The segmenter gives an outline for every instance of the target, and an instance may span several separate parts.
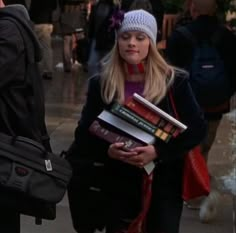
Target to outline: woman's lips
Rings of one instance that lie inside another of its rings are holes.
[[[138,51],[134,50],[126,50],[126,53],[138,53]]]

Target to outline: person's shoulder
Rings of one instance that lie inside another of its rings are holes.
[[[97,84],[100,83],[100,78],[101,78],[100,74],[96,74],[94,75],[90,77],[89,76],[88,82],[89,80],[89,83]]]
[[[227,41],[227,39],[235,40],[236,38],[236,37],[233,31],[229,28],[224,25],[220,25],[218,30],[219,30],[221,37],[222,35],[222,40]]]
[[[92,90],[100,89],[100,84],[101,78],[100,74],[96,74],[92,76],[88,79],[89,90],[90,89],[94,89]]]
[[[8,17],[1,18],[0,16],[0,26],[1,36],[6,36],[6,34],[10,36],[11,35],[19,34],[17,25],[16,24],[14,21],[15,20]]]
[[[189,83],[189,73],[186,71],[182,69],[175,68],[174,71],[174,78],[173,87],[176,89],[181,88],[181,86],[187,83],[188,81]]]

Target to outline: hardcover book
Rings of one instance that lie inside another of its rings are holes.
[[[160,120],[160,116],[158,115],[154,112],[149,110],[147,107],[140,103],[135,100],[131,97],[125,102],[125,106],[129,109],[145,119],[154,125],[157,125]]]
[[[143,104],[138,102],[134,99],[133,98],[129,98],[125,104],[126,107],[131,111],[132,111],[149,122],[158,127],[163,129],[165,132],[169,134],[173,137],[177,137],[181,131],[176,125],[173,125],[173,123],[169,122],[162,118],[156,113],[152,110],[148,108]]]
[[[166,124],[168,122],[172,124],[177,127],[180,131],[181,132],[182,132],[187,129],[187,126],[182,123],[173,117],[156,106],[141,96],[134,92],[133,99],[146,107],[158,115],[164,120],[166,120]],[[160,128],[162,128],[161,126]]]
[[[166,142],[170,141],[171,135],[170,133],[165,131],[162,129],[168,122],[159,118],[160,120],[160,124],[157,126],[154,125],[149,122],[142,117],[138,115],[132,111],[128,109],[124,106],[117,103],[116,103],[112,106],[111,111],[111,112],[118,116],[134,125],[150,134],[155,136]],[[162,127],[159,126],[163,125],[162,126]]]
[[[111,112],[134,125],[146,131],[146,132],[154,135],[157,129],[157,127],[144,119],[136,114],[132,111],[128,109],[124,106],[117,103],[116,103],[112,106],[111,111]]]
[[[152,144],[154,143],[156,138],[152,135],[137,127],[118,117],[110,112],[106,110],[103,110],[101,114],[99,114],[97,118],[100,120],[105,122],[120,130],[121,130],[129,135],[146,144]]]
[[[108,121],[112,122],[112,116],[108,117],[110,115],[108,111],[104,110],[105,112],[106,113],[102,112],[99,116],[105,120],[103,121],[99,120],[95,120],[91,125],[88,130],[93,134],[100,138],[105,140],[108,142],[112,143],[119,142],[123,142],[125,143],[124,148],[124,150],[129,150],[138,146],[144,146],[146,143],[140,141],[127,134],[123,131],[118,129],[119,126],[120,125],[117,125],[118,127],[114,127],[112,124],[106,123],[105,119],[109,119]],[[144,170],[145,170],[147,174],[151,174],[151,173],[155,167],[155,165],[153,161],[150,162],[144,166]],[[154,141],[151,142],[154,143]]]
[[[91,125],[89,128],[89,131],[94,135],[110,143],[123,142],[124,144],[124,150],[129,150],[136,147],[145,145],[145,143],[141,142],[120,130],[116,128],[109,124],[107,124],[104,122],[97,120],[95,120]]]

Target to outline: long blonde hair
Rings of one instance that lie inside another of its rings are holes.
[[[167,88],[172,82],[174,78],[175,71],[173,67],[168,64],[163,58],[157,50],[156,46],[150,39],[149,53],[146,62],[146,69],[144,81],[144,87],[143,96],[148,100],[155,104],[159,103],[162,98],[166,95]],[[124,103],[124,98],[125,72],[122,58],[120,57],[117,42],[114,47],[110,53],[105,59],[101,76],[101,94],[104,102],[108,104],[115,100],[120,103]]]

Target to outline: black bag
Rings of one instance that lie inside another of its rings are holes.
[[[65,159],[46,151],[43,146],[39,143],[27,138],[19,136],[15,137],[0,133],[0,206],[4,206],[22,214],[33,216],[37,218],[54,220],[56,216],[55,205],[62,200],[65,193],[72,174],[72,170],[69,164]]]

